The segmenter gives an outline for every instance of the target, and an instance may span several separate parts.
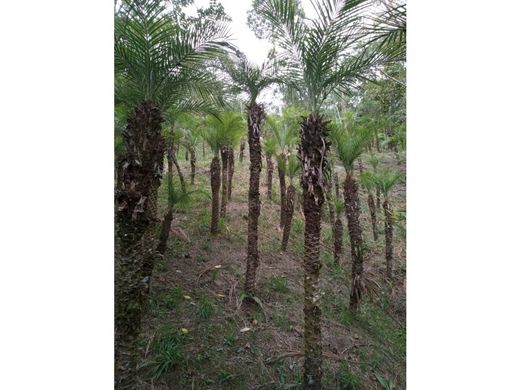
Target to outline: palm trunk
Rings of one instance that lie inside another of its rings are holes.
[[[361,158],[358,158],[358,169],[360,174],[362,174],[364,170],[364,168]]]
[[[352,283],[350,301],[350,310],[355,313],[358,312],[362,291],[362,277],[363,269],[362,246],[362,239],[361,228],[359,219],[360,213],[358,190],[358,186],[351,172],[347,172],[344,187],[344,192],[345,210],[346,214],[351,246],[352,262]]]
[[[378,187],[376,190],[376,206],[378,210],[381,208],[380,194],[380,190]]]
[[[222,218],[225,218],[226,214],[227,199],[228,173],[228,157],[227,146],[223,146],[221,149],[222,171],[221,170],[222,175],[221,186],[222,184],[221,204],[221,208],[220,212]]]
[[[266,154],[267,175],[267,191],[268,199],[272,200],[272,192],[273,172],[273,168],[272,156]]]
[[[343,225],[340,216],[338,215],[335,222],[334,227],[334,260],[337,266],[338,264],[339,266],[340,259],[343,252]]]
[[[124,133],[125,154],[121,160],[121,171],[120,186],[116,192],[117,212],[116,217],[118,229],[118,249],[115,272],[115,389],[127,389],[135,387],[138,356],[138,347],[137,342],[141,327],[141,320],[146,291],[146,283],[151,275],[151,271],[143,278],[148,263],[153,266],[153,257],[155,253],[155,245],[156,209],[158,193],[163,168],[164,144],[161,134],[161,124],[163,120],[160,109],[150,101],[144,101],[137,105],[129,116],[127,127]]]
[[[329,148],[329,144],[327,140],[327,124],[322,117],[311,114],[302,123],[300,135],[301,141],[299,153],[303,169],[301,177],[301,183],[303,190],[305,224],[304,235],[304,347],[305,355],[303,379],[303,390],[321,390],[322,367],[321,325],[320,327],[321,311],[318,303],[320,298],[319,283],[320,267],[321,269],[320,253],[321,211],[324,200],[323,175],[327,165],[326,154]]]
[[[282,230],[285,225],[286,213],[286,190],[285,171],[284,167],[278,164],[278,170],[280,185],[280,227]],[[285,162],[285,154],[283,154],[279,157]]]
[[[178,173],[181,185],[182,190],[185,191],[186,187],[184,177],[176,156],[177,152],[177,148],[173,143],[172,146],[168,151],[169,156],[167,157],[172,161],[175,166]]]
[[[290,234],[293,215],[294,213],[295,188],[291,183],[287,189],[286,210],[286,218],[284,227],[283,231],[282,244],[282,250],[284,253],[287,249],[288,242]]]
[[[219,202],[220,180],[220,162],[217,154],[212,160],[210,168],[210,176],[212,195],[212,209],[211,228],[210,230],[212,234],[216,234],[218,230],[219,214]]]
[[[234,151],[231,147],[228,150],[228,179],[227,196],[229,201],[231,200],[232,188],[232,181],[234,173]]]
[[[240,163],[242,163],[244,155],[244,154],[246,143],[244,139],[241,139],[240,142],[240,146],[239,159]]]
[[[157,252],[163,256],[167,248],[167,243],[169,236],[170,231],[171,223],[173,219],[173,206],[168,195],[168,206],[167,211],[164,216],[161,226],[161,230],[159,236],[159,241],[157,247]],[[173,176],[172,165],[168,158],[168,167],[167,178],[168,182],[173,182]]]
[[[384,199],[383,206],[385,217],[385,243],[386,265],[386,270],[387,276],[390,280],[392,278],[393,260],[393,226],[392,211],[388,199]]]
[[[206,152],[205,151],[205,143],[203,140],[202,145],[202,151],[203,159],[205,159]]]
[[[370,213],[371,219],[372,229],[373,233],[374,241],[378,241],[377,226],[377,219],[376,208],[373,195],[372,192],[369,192],[367,201]]]
[[[334,181],[336,197],[339,198],[340,198],[339,181],[339,177],[337,173],[338,172],[334,172]]]
[[[261,126],[265,118],[265,112],[263,106],[256,104],[254,101],[248,108],[248,136],[250,163],[250,173],[248,203],[248,233],[247,256],[245,280],[244,291],[250,297],[254,296],[256,279],[256,271],[259,263],[258,244],[258,221],[261,207],[260,200],[259,185],[261,169],[261,146],[260,142]]]
[[[196,170],[196,154],[195,147],[191,145],[189,150],[190,152],[190,160],[191,170],[190,181],[193,186],[194,183],[195,176]]]

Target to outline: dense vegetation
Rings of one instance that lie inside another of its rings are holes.
[[[308,19],[299,0],[252,1],[248,22],[256,35],[270,41],[273,48],[263,64],[254,64],[231,43],[230,20],[222,6],[214,1],[191,17],[184,12],[191,1],[128,0],[115,4],[115,212],[116,228],[115,285],[115,388],[213,389],[358,389],[405,388],[405,207],[404,190],[406,155],[405,97],[406,7],[399,1],[323,0],[313,2],[316,18]],[[273,91],[282,96],[282,106],[268,107],[260,99]]]

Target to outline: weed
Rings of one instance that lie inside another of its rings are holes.
[[[274,315],[273,316],[273,324],[277,327],[285,331],[291,330],[290,329],[291,324],[288,318],[285,314],[276,314]]]
[[[211,301],[210,301],[206,295],[203,295],[200,300],[198,304],[198,310],[197,310],[199,317],[203,319],[207,319],[213,314],[215,310],[214,306]]]
[[[154,339],[151,345],[151,348],[153,352],[153,357],[146,361],[142,366],[148,368],[151,377],[156,380],[176,366],[180,365],[185,361],[182,336],[177,332],[170,328],[162,328]]]
[[[299,218],[293,218],[292,223],[292,230],[296,233],[301,233],[303,230],[304,225],[303,221]]]
[[[377,374],[376,373],[376,377],[378,381],[383,388],[385,390],[392,390],[395,388],[393,382]]]
[[[275,276],[270,280],[269,284],[269,288],[273,291],[280,293],[287,293],[289,292],[288,283],[286,278],[281,276]]]
[[[346,363],[342,363],[340,367],[338,372],[338,376],[339,388],[342,390],[356,390],[360,389],[361,382],[360,377],[353,373]]]

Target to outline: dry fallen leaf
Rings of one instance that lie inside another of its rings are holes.
[[[186,328],[181,328],[181,330],[180,328],[181,332],[185,334],[188,333],[188,329]]]
[[[251,330],[251,328],[247,327],[243,327],[245,328],[240,329],[240,333],[241,332],[243,333]]]
[[[185,298],[183,299],[190,300],[191,300],[191,297],[187,295],[182,296]]]

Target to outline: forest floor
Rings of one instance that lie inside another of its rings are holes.
[[[197,162],[195,185],[188,188],[206,191],[193,194],[189,205],[175,214],[166,256],[155,265],[148,308],[144,318],[141,340],[142,362],[139,374],[140,388],[146,389],[300,389],[303,359],[303,216],[296,206],[288,250],[285,254],[280,252],[278,177],[275,170],[273,181],[273,201],[267,199],[265,161],[262,169],[260,188],[262,205],[259,223],[259,241],[260,263],[257,273],[257,295],[262,305],[255,310],[244,310],[241,304],[246,260],[249,166],[247,151],[242,164],[236,155],[232,200],[228,203],[226,219],[221,220],[219,235],[209,236],[211,205],[209,179],[209,155]],[[371,233],[366,192],[360,192],[365,253],[365,281],[367,291],[359,314],[355,317],[348,311],[351,265],[346,219],[342,216],[344,227],[344,252],[339,266],[334,265],[332,235],[326,205],[322,219],[321,280],[322,297],[323,389],[405,389],[406,369],[405,285],[406,277],[405,220],[400,220],[394,230],[394,279],[392,284],[385,279],[383,209],[378,211],[379,240],[375,243]],[[391,200],[395,211],[405,210],[405,181],[393,190]],[[383,166],[391,165],[404,173],[406,164],[397,164],[394,153],[383,153]],[[164,212],[166,204],[166,188],[160,188],[160,213]],[[189,183],[189,162],[179,158],[185,177]],[[337,166],[341,181],[345,171]],[[299,179],[294,186],[300,190]],[[384,386],[385,381],[394,384]]]

